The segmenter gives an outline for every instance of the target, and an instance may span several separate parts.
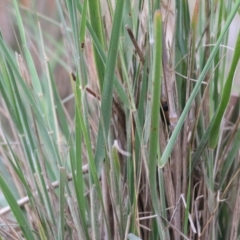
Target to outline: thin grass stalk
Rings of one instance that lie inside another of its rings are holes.
[[[144,122],[145,118],[144,114],[144,105],[147,94],[147,90],[148,74],[148,70],[147,72],[148,66],[148,61],[144,61],[144,66],[142,78],[142,85],[140,95],[139,97],[138,110],[139,127],[142,129],[144,128]],[[135,154],[136,159],[140,159],[139,156],[141,154],[140,149],[142,142],[142,136],[137,134],[135,136]],[[146,50],[146,59],[148,56],[149,52],[150,51]],[[138,163],[137,164],[137,174],[138,172],[140,162]]]
[[[167,213],[166,209],[167,209],[165,197],[166,194],[165,193],[166,190],[164,186],[164,179],[163,170],[159,168],[158,171],[158,179],[159,189],[159,193],[161,205],[162,210],[161,213],[161,217],[164,217],[162,218],[167,219]],[[166,235],[170,234],[169,233],[168,231]],[[167,224],[165,224],[165,227],[167,227]]]
[[[91,208],[91,219],[92,235],[93,239],[100,239],[99,223],[100,223],[98,219],[99,217],[99,206],[100,204],[97,195],[97,193],[95,185],[92,185],[90,190]]]
[[[223,61],[222,65],[223,67],[222,71],[220,71],[219,81],[220,85],[219,83],[220,92],[222,92],[224,83],[225,81],[225,74],[226,70],[227,70],[225,66],[227,65],[227,58],[224,58]],[[226,20],[228,15],[231,13],[233,6],[234,2],[233,0],[229,0],[226,6],[223,4],[224,11],[222,20],[223,18],[224,22]],[[228,44],[229,35],[229,31],[228,31],[225,36],[222,44],[223,46],[227,46]],[[225,48],[223,48],[221,52],[222,55],[225,55],[227,53],[227,49]]]
[[[206,35],[205,42],[206,47],[204,50],[203,62],[206,62],[210,55],[211,48],[211,43],[213,40],[213,38],[211,38],[211,29],[214,29],[214,20],[217,15],[214,11],[214,4],[213,0],[212,2],[205,1],[204,6],[205,4],[204,12],[206,21],[206,25],[204,30],[205,32],[205,37]],[[211,105],[212,101],[211,99],[212,85],[213,81],[211,81],[210,88],[205,91],[207,91],[206,96],[203,100],[203,107],[202,105],[204,115],[205,125],[208,125],[210,121],[211,117],[211,109],[212,111]],[[204,82],[208,83],[210,80],[212,70],[212,66],[207,73]]]
[[[189,230],[188,222],[189,220],[188,216],[189,216],[191,200],[192,190],[192,179],[189,177],[187,189],[186,195],[187,201],[187,205],[184,212],[184,218],[182,226],[183,226],[183,232],[186,236]],[[190,172],[192,168],[191,165],[191,161],[189,161],[190,166],[189,167],[189,176],[191,176]],[[188,159],[190,159],[190,150],[188,153]]]
[[[218,64],[220,60],[220,54],[223,53],[223,50],[220,48],[216,55],[214,59],[215,72],[213,82],[213,88],[212,86],[213,92],[213,109],[217,109],[218,103],[219,103],[218,84],[219,79],[220,75],[220,65]],[[218,8],[219,8],[217,27],[217,33],[216,38],[219,38],[220,32],[221,32],[222,24],[221,24],[223,16],[223,12],[224,4],[222,3],[220,3]]]
[[[64,192],[66,181],[66,173],[65,169],[61,167],[59,170],[60,170],[60,174],[59,181],[60,179],[59,186],[59,194],[60,198],[59,211],[59,219],[60,223],[59,224],[58,235],[58,239],[63,240],[64,238],[64,222],[66,221],[64,221],[65,199],[65,190]]]

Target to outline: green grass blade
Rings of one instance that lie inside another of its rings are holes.
[[[117,58],[118,48],[121,30],[122,19],[122,15],[124,7],[124,0],[118,0],[116,6],[111,36],[108,56],[106,64],[106,68],[105,77],[102,94],[101,112],[98,130],[97,144],[96,148],[95,159],[96,166],[98,174],[100,173],[105,153],[106,139],[108,135],[110,124],[112,105],[113,92],[115,69]]]
[[[220,103],[217,111],[215,117],[214,115],[214,120],[213,124],[211,128],[209,140],[209,147],[213,149],[214,148],[216,147],[218,141],[220,129],[220,125],[225,111],[228,105],[230,99],[232,86],[233,81],[235,72],[239,61],[240,55],[240,34],[239,32],[236,44],[233,58],[230,70],[225,84],[224,87]]]
[[[82,234],[84,234],[85,238],[85,239],[89,239],[89,237],[87,231],[86,215],[85,210],[86,204],[84,194],[84,180],[82,170],[82,164],[83,166],[82,157],[82,144],[83,140],[82,123],[83,119],[82,118],[80,110],[79,112],[81,101],[81,91],[74,91],[75,95],[76,104],[75,129],[75,145],[76,143],[75,149],[76,149],[74,158],[72,155],[71,160],[71,166],[73,178],[74,185],[76,190],[76,195],[79,208],[79,212],[83,229]],[[77,75],[76,83],[78,87],[75,88],[78,89],[80,85],[79,80]],[[86,141],[86,137],[85,135],[85,139]],[[90,158],[89,161],[91,163]],[[91,154],[92,156],[92,153],[88,153]]]
[[[19,224],[23,232],[24,236],[27,240],[31,240],[35,239],[29,223],[28,222],[22,211],[18,205],[14,197],[3,178],[1,174],[0,175],[0,187],[11,208],[11,209]]]
[[[88,1],[89,5],[89,10],[91,22],[92,27],[100,43],[104,50],[104,42],[103,27],[101,13],[100,5],[100,1],[98,0],[90,0]],[[100,89],[102,91],[104,86],[104,82],[106,78],[104,76],[104,71],[105,69],[102,60],[98,54],[96,49],[94,45],[94,52],[95,62],[97,69],[99,81]]]
[[[156,179],[157,155],[157,151],[159,142],[159,118],[160,100],[161,84],[162,62],[162,18],[160,10],[157,10],[154,15],[154,48],[153,73],[152,90],[153,98],[152,96],[151,117],[151,122],[149,144],[149,161],[148,159],[149,177],[150,191],[152,199],[153,206],[156,214],[158,215],[157,219],[160,238],[164,240],[164,232],[162,224],[160,215],[161,213],[158,200],[157,188]]]

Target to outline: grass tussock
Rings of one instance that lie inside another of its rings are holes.
[[[10,47],[1,33],[0,40],[0,114],[1,120],[0,143],[0,194],[0,239],[117,239],[153,239],[170,240],[191,239],[239,239],[240,190],[239,150],[240,146],[239,113],[239,96],[233,95],[234,77],[238,66],[240,47],[240,33],[236,34],[236,44],[230,61],[226,61],[229,28],[240,7],[240,1],[197,1],[192,9],[186,1],[151,1],[97,0],[65,1],[57,0],[51,9],[56,9],[52,17],[39,13],[36,6],[14,0],[8,7],[14,26],[16,44]]]

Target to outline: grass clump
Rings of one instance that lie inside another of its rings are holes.
[[[238,239],[239,233],[240,196],[239,187],[239,149],[240,145],[239,116],[239,97],[232,94],[233,82],[239,59],[240,37],[238,32],[233,56],[230,62],[226,61],[226,50],[228,30],[233,19],[238,13],[240,1],[231,2],[197,1],[191,10],[187,1],[173,3],[154,1],[109,1],[101,0],[63,1],[57,0],[55,6],[56,18],[52,19],[39,13],[33,8],[24,7],[15,0],[9,8],[16,25],[17,46],[15,53],[7,44],[1,34],[0,41],[1,140],[0,209],[1,222],[0,233],[1,239],[159,239]],[[45,29],[47,23],[56,30],[51,34]]]

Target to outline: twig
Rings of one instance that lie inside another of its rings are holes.
[[[128,25],[125,26],[131,40],[140,59],[141,63],[144,64],[144,57],[142,52],[139,46],[138,45],[138,44],[134,36],[132,31]]]

